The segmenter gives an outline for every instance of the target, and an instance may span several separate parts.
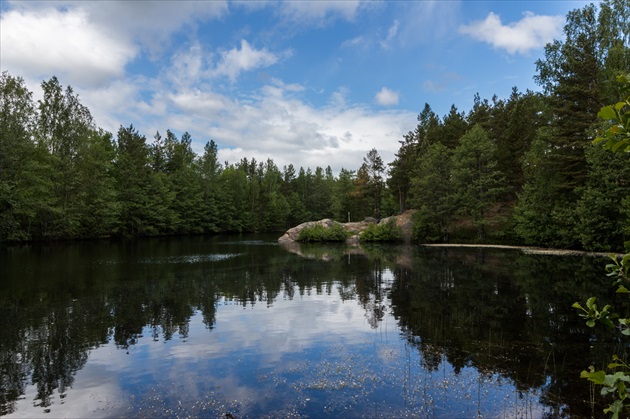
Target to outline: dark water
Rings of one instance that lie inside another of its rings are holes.
[[[600,416],[602,406],[592,402],[588,382],[579,379],[579,372],[592,364],[607,363],[612,349],[605,332],[586,328],[570,304],[596,294],[611,299],[602,267],[607,260],[588,257],[533,256],[512,250],[438,249],[402,246],[355,247],[315,245],[281,248],[273,235],[153,239],[129,242],[85,242],[0,248],[0,415],[10,417],[178,417],[183,416],[232,417],[579,417]]]

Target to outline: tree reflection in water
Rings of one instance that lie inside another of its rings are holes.
[[[579,380],[579,371],[591,363],[606,362],[608,352],[604,337],[585,327],[570,307],[572,303],[609,290],[599,262],[591,258],[524,255],[516,251],[439,248],[431,249],[407,246],[371,246],[353,249],[344,246],[296,245],[287,251],[270,242],[223,241],[219,238],[189,238],[185,239],[159,239],[136,242],[89,242],[78,244],[29,246],[4,249],[0,257],[1,292],[0,297],[0,416],[12,413],[31,382],[37,387],[33,403],[45,411],[57,396],[62,402],[78,371],[84,367],[92,350],[110,342],[126,352],[143,339],[168,342],[176,336],[184,343],[188,338],[191,318],[199,312],[208,331],[214,329],[221,301],[252,307],[260,303],[271,309],[278,300],[290,300],[305,295],[337,295],[345,302],[355,301],[363,308],[368,326],[377,330],[388,314],[393,315],[405,340],[408,362],[412,360],[410,350],[418,350],[425,374],[435,373],[449,364],[456,376],[473,368],[487,377],[499,376],[512,382],[525,398],[531,389],[541,389],[543,402],[553,416],[589,416],[602,410],[589,402],[588,385]],[[400,378],[406,400],[422,392],[409,367]],[[207,254],[220,255],[214,258],[198,257]]]

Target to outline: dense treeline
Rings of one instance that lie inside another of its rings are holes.
[[[64,89],[55,77],[42,83],[43,97],[36,104],[21,78],[4,72],[0,79],[0,241],[41,239],[252,231],[279,231],[308,220],[331,218],[342,221],[389,215],[409,208],[418,209],[415,217],[417,238],[422,241],[487,240],[538,245],[607,250],[620,249],[630,230],[630,155],[606,153],[591,144],[596,129],[602,128],[595,115],[602,104],[617,102],[620,93],[614,76],[630,72],[630,0],[610,0],[569,12],[564,32],[567,39],[546,45],[544,58],[538,61],[536,79],[543,92],[519,92],[516,87],[507,99],[482,99],[476,94],[471,111],[463,112],[454,107],[443,118],[435,114],[428,103],[420,113],[416,129],[404,136],[395,159],[387,168],[376,150],[370,150],[357,170],[342,169],[336,177],[329,168],[277,167],[271,158],[264,162],[244,158],[236,163],[218,162],[216,144],[209,140],[201,157],[192,152],[190,134],[156,133],[150,142],[132,126],[121,127],[115,136],[97,127],[88,110],[69,86]]]
[[[217,146],[212,140],[206,144],[203,155],[197,156],[191,148],[192,137],[186,132],[179,139],[168,129],[164,137],[158,132],[150,142],[132,126],[120,128],[115,136],[96,127],[89,112],[69,86],[64,90],[55,76],[42,84],[43,98],[35,103],[23,80],[3,72],[0,78],[0,241],[17,240],[254,231],[279,231],[311,219],[331,218],[359,220],[373,214],[375,201],[380,202],[385,167],[376,150],[371,150],[359,172],[344,170],[335,178],[330,167],[298,170],[292,165],[279,169],[270,158],[265,163],[244,158],[236,164],[220,163],[217,158]]]
[[[473,108],[466,114],[453,107],[441,120],[427,104],[419,116],[417,128],[405,136],[396,159],[392,164],[388,184],[391,190],[397,191],[401,207],[417,208],[417,232],[421,240],[438,241],[452,239],[468,227],[474,227],[480,241],[490,232],[493,240],[534,245],[601,250],[621,249],[630,232],[630,154],[626,153],[612,155],[591,144],[597,129],[603,128],[601,121],[597,121],[597,112],[603,104],[617,103],[621,97],[616,75],[630,72],[630,0],[612,0],[574,10],[567,15],[564,31],[566,39],[547,44],[543,58],[536,62],[537,72],[534,78],[543,89],[542,93],[513,91],[508,99],[483,100],[476,95]]]

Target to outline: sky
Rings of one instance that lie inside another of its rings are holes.
[[[514,86],[521,91],[541,89],[534,82],[536,60],[544,56],[544,44],[562,38],[566,12],[584,6],[588,2],[564,0],[514,1],[429,0],[417,1],[344,0],[340,1],[219,1],[0,1],[0,69],[23,78],[37,101],[41,96],[41,82],[56,75],[63,87],[70,85],[91,112],[97,126],[115,134],[120,127],[132,125],[151,142],[158,131],[163,137],[168,128],[179,137],[186,131],[192,136],[194,151],[202,155],[205,143],[213,139],[219,148],[219,162],[235,163],[244,158],[266,161],[270,157],[280,169],[289,164],[300,167],[358,170],[368,151],[375,147],[386,164],[392,161],[404,134],[416,128],[418,115],[426,103],[441,117],[455,104],[459,111],[469,112],[476,92],[483,98],[508,98]]]

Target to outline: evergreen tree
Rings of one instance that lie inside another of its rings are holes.
[[[517,194],[522,191],[525,181],[523,169],[524,157],[537,135],[538,130],[550,119],[546,111],[544,98],[540,95],[529,91],[523,95],[514,87],[512,93],[507,101],[495,102],[492,112],[491,136],[496,142],[498,167],[506,180],[507,201],[515,201]]]
[[[218,232],[220,222],[219,215],[220,211],[219,206],[221,190],[219,177],[221,173],[222,169],[221,165],[218,160],[218,149],[215,142],[212,140],[204,146],[204,153],[201,159],[201,163],[199,167],[201,180],[202,198],[202,208],[203,217],[201,225],[205,232]]]
[[[470,216],[477,229],[479,241],[485,241],[485,231],[487,210],[495,204],[503,191],[504,180],[497,166],[495,147],[485,131],[477,124],[461,138],[460,144],[453,152],[451,177],[452,177],[455,201],[460,209]]]
[[[452,105],[448,114],[443,118],[443,122],[437,130],[437,140],[439,141],[447,147],[453,149],[458,145],[460,140],[469,128],[464,112],[459,112],[456,106]]]
[[[218,206],[219,210],[220,231],[231,232],[237,232],[248,231],[249,219],[247,192],[248,183],[246,170],[242,164],[238,165],[226,165],[219,178],[221,187],[220,198]]]
[[[368,179],[367,186],[369,195],[371,195],[373,204],[374,212],[373,216],[377,218],[381,218],[381,204],[384,186],[384,182],[383,175],[385,171],[385,166],[377,150],[372,148],[363,159],[365,168],[367,171]]]
[[[454,215],[455,210],[451,176],[451,157],[452,151],[439,142],[427,147],[427,150],[419,164],[413,180],[411,204],[418,210],[414,217],[415,229],[414,234],[419,240],[431,242],[448,240],[448,226]]]
[[[396,196],[398,203],[398,208],[401,213],[407,209],[407,203],[408,195],[411,184],[410,174],[415,152],[415,145],[412,132],[404,136],[404,140],[400,141],[401,146],[395,157],[394,161],[388,164],[389,168],[389,177],[386,181],[387,186]]]
[[[315,171],[312,181],[312,191],[309,196],[308,206],[313,218],[318,220],[332,217],[331,205],[332,191],[332,186],[329,179],[325,178],[324,170],[318,166]]]
[[[356,176],[353,183],[353,188],[350,195],[351,201],[351,216],[353,221],[359,221],[364,219],[367,217],[372,217],[375,215],[373,206],[374,198],[371,193],[370,182],[370,177],[369,170],[366,163],[363,163],[357,172]]]
[[[170,210],[171,203],[174,198],[168,187],[165,173],[153,173],[150,164],[150,150],[146,143],[146,139],[132,125],[127,128],[120,127],[117,136],[117,153],[114,165],[117,195],[120,207],[120,217],[116,231],[122,235],[144,235],[165,234],[174,223],[175,216]]]
[[[588,250],[605,251],[623,251],[624,239],[629,232],[628,227],[630,214],[624,205],[630,195],[630,185],[628,181],[630,177],[630,153],[611,153],[598,145],[587,148],[587,160],[590,168],[587,181],[577,205],[577,215],[579,222],[577,227],[583,247]]]
[[[92,130],[82,145],[77,165],[79,179],[82,186],[81,191],[78,197],[77,210],[80,227],[79,236],[84,237],[106,237],[112,234],[119,216],[119,207],[117,199],[113,164],[116,153],[114,141],[111,133],[100,130]]]
[[[334,219],[341,222],[351,222],[354,210],[352,202],[352,196],[354,188],[355,172],[341,168],[338,178],[333,186],[332,207]]]
[[[312,192],[312,172],[310,168],[305,171],[303,167],[300,167],[296,181],[296,185],[297,193],[299,197],[307,219],[312,219],[312,214],[310,206],[310,201],[309,197]]]
[[[597,112],[610,90],[602,81],[610,78],[610,74],[627,68],[606,68],[610,55],[622,56],[628,53],[628,1],[604,1],[599,12],[593,4],[569,12],[564,30],[566,40],[549,43],[545,49],[545,58],[537,61],[538,73],[535,78],[547,94],[551,117],[548,125],[538,130],[538,138],[526,161],[526,183],[517,205],[515,214],[516,230],[527,243],[568,247],[578,247],[582,239],[575,227],[578,217],[575,210],[588,177],[588,167],[585,150],[590,142]],[[625,25],[609,17],[616,14],[624,17]],[[624,51],[611,51],[612,46],[619,47]],[[623,61],[613,61],[623,66]]]
[[[179,141],[168,129],[164,147],[166,156],[165,167],[168,180],[167,183],[173,197],[171,201],[170,211],[176,223],[166,228],[177,233],[198,233],[203,231],[203,213],[201,209],[203,205],[203,193],[201,179],[198,175],[196,156],[191,147],[192,140],[190,134],[185,132]]]

